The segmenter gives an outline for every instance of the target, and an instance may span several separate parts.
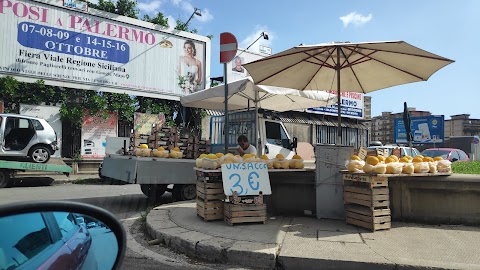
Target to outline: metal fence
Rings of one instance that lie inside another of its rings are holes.
[[[348,127],[342,127],[342,138],[341,145],[348,146],[352,146],[356,149],[362,147],[360,146],[367,147],[368,145],[368,130],[364,129]],[[316,125],[315,144],[335,144],[337,139],[337,126],[328,126]]]
[[[256,144],[256,138],[255,115],[255,111],[247,111],[243,112],[230,113],[229,116],[228,147],[235,147],[237,144],[237,139],[239,135],[244,135],[248,138],[250,143],[254,145]],[[222,152],[225,144],[224,134],[224,128],[225,116],[212,116],[210,119],[210,132],[211,152]]]

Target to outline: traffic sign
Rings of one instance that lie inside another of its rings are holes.
[[[238,45],[236,37],[232,34],[227,32],[224,32],[220,34],[220,63],[227,63],[233,59],[237,53]]]

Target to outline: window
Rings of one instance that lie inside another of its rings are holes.
[[[13,269],[25,263],[52,245],[51,235],[46,225],[42,213],[30,213],[28,214],[24,214],[0,218],[0,237],[1,241],[0,248],[0,259],[2,256],[5,261],[4,268],[7,269]]]
[[[266,139],[268,143],[284,147],[284,148],[288,148],[290,143],[286,133],[284,129],[280,123],[276,122],[265,121],[266,135]]]
[[[75,217],[72,213],[60,212],[54,212],[53,215],[57,222],[60,229],[62,235],[64,239],[67,239],[71,237],[79,228],[75,221]]]
[[[453,161],[460,160],[460,159],[459,155],[457,151],[453,151],[452,150],[450,159],[453,163]]]
[[[32,120],[32,123],[35,130],[44,130],[44,128],[40,122],[41,121],[36,120]]]
[[[460,155],[460,160],[467,160],[467,155],[462,151],[458,151],[459,157]]]

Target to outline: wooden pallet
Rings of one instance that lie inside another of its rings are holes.
[[[245,223],[249,223],[260,222],[266,225],[267,217],[266,204],[259,205],[251,204],[234,204],[230,202],[224,202],[224,220],[229,226],[233,226],[234,224]]]

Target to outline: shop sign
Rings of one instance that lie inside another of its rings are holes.
[[[90,115],[87,110],[83,123],[82,127],[81,140],[81,154],[82,158],[101,158],[105,157],[106,153],[106,137],[117,137],[117,126],[118,120],[117,113],[110,112],[106,118],[100,114],[94,115]]]
[[[224,194],[228,196],[232,196],[235,190],[239,196],[254,195],[261,195],[259,194],[267,195],[271,194],[271,189],[267,165],[266,163],[256,162],[254,163],[236,163],[222,164],[221,170],[223,182]]]

